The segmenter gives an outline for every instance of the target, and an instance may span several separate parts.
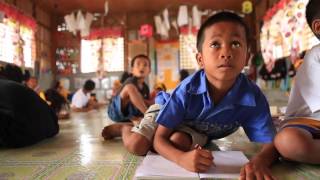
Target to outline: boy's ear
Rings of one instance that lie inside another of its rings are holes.
[[[313,19],[312,26],[312,30],[314,33],[319,35],[320,33],[320,19],[315,19],[314,21]]]
[[[198,64],[200,68],[203,68],[204,64],[203,66],[203,58],[201,53],[199,51],[196,55],[196,59]]]

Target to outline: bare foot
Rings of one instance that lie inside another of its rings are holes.
[[[101,134],[104,139],[107,140],[117,137],[119,137],[123,134],[122,133],[123,128],[127,127],[128,128],[132,128],[133,126],[134,125],[130,122],[126,123],[118,123],[112,124],[108,126],[104,127],[104,129],[103,129]]]

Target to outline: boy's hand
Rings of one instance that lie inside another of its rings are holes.
[[[203,149],[195,149],[184,153],[182,157],[179,161],[178,164],[182,167],[190,171],[195,172],[204,172],[208,170],[213,164],[213,157],[211,151],[210,151]]]
[[[264,163],[262,160],[254,159],[252,160],[246,164],[245,165],[245,166],[241,168],[240,175],[240,180],[273,180],[275,179],[271,174],[270,168],[264,164]]]

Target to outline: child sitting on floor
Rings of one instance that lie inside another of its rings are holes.
[[[148,106],[150,105],[148,99],[149,101],[150,92],[149,88],[145,82],[145,78],[149,75],[150,71],[150,59],[145,55],[137,55],[132,59],[131,63],[132,73],[132,77],[130,77],[125,81],[115,97],[113,97],[111,102],[108,108],[108,115],[113,121],[118,122],[128,122],[126,121],[138,122],[142,119],[143,115],[147,109]]]
[[[295,82],[291,90],[288,104],[286,112],[285,119],[282,123],[281,130],[277,135],[275,139],[275,145],[280,154],[286,159],[305,163],[320,164],[320,153],[319,155],[320,147],[320,83],[319,79],[320,73],[320,45],[317,45],[310,50],[305,56],[302,64],[297,71]],[[309,25],[316,37],[320,39],[320,0],[310,0],[306,8],[306,18]]]

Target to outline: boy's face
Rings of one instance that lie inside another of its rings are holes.
[[[26,83],[29,88],[34,89],[36,88],[38,84],[37,79],[33,78],[31,78],[26,82],[28,83]]]
[[[202,52],[197,53],[197,60],[200,67],[204,69],[208,79],[210,82],[223,81],[231,81],[235,80],[245,65],[248,55],[248,49],[246,39],[245,29],[240,24],[233,22],[218,22],[208,27],[204,32],[204,40],[202,46]]]
[[[144,78],[148,76],[150,72],[150,67],[149,60],[145,58],[137,58],[134,63],[132,69],[132,74],[136,77],[140,78]]]

